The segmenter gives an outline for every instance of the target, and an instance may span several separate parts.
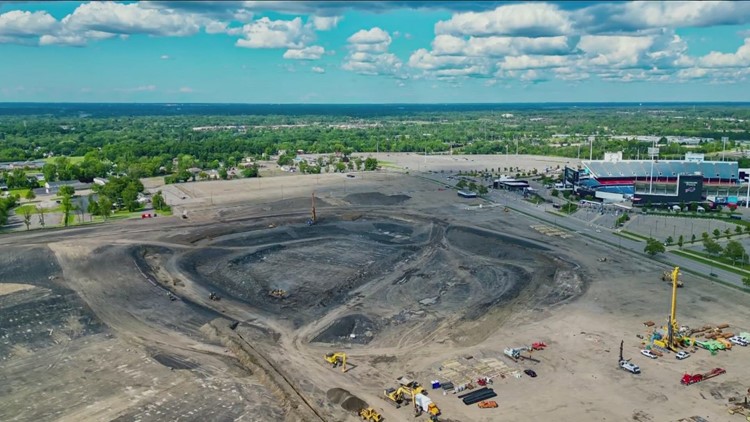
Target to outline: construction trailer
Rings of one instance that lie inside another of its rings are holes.
[[[707,372],[695,374],[684,374],[680,381],[683,386],[691,385],[726,373],[726,370],[722,368],[715,368]]]

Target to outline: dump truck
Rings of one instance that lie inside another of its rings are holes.
[[[436,404],[427,396],[421,393],[414,396],[415,406],[420,410],[432,416],[436,416],[440,414],[440,411]]]

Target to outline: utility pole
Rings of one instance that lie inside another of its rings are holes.
[[[590,157],[589,159],[590,161],[593,160],[593,145],[594,137],[592,136],[589,137],[590,145]]]

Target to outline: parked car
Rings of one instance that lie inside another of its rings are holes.
[[[743,338],[738,336],[732,336],[734,337],[730,337],[728,340],[734,344],[737,345],[744,346],[742,347],[748,346],[748,342]]]
[[[681,360],[688,358],[691,355],[686,351],[681,351],[676,354],[676,359]]]
[[[654,353],[649,350],[643,349],[645,350],[641,350],[641,354],[652,359],[656,359],[657,357]]]
[[[538,376],[537,375],[536,372],[530,369],[526,369],[525,368],[524,373],[530,377],[534,378]]]

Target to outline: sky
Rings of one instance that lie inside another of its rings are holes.
[[[750,2],[679,1],[613,2],[337,1],[8,2],[0,0],[0,102],[198,102],[221,103],[429,103],[750,101]]]

